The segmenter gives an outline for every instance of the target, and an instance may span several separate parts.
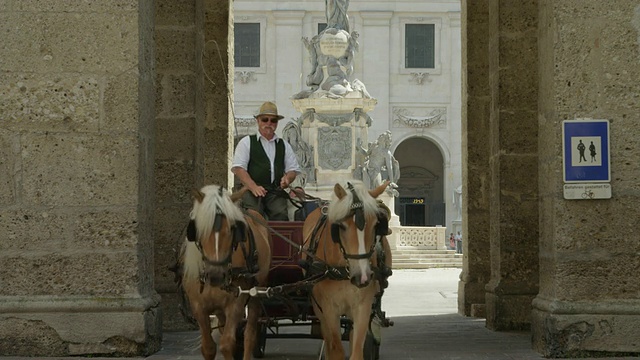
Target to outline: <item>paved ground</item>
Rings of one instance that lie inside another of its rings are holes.
[[[393,327],[383,329],[383,335],[379,359],[400,360],[424,359],[435,360],[537,360],[544,358],[531,349],[530,333],[517,333],[492,332],[485,328],[483,319],[468,318],[457,315],[457,283],[461,269],[430,269],[428,270],[395,270],[383,299],[383,309],[395,324]],[[268,339],[265,360],[307,360],[316,359],[322,341],[314,339]],[[145,360],[200,360],[198,332],[180,332],[178,333],[166,333],[162,350],[155,354]],[[0,360],[26,360],[35,358],[0,357]],[[77,360],[83,358],[69,357],[67,358],[42,358],[61,360]],[[631,357],[623,358],[617,357],[606,360],[637,359]],[[295,329],[295,332],[302,332],[307,329]],[[95,357],[91,360],[109,359]]]

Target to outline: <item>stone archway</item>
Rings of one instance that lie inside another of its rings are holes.
[[[394,156],[400,164],[401,176],[398,182],[399,195],[396,199],[395,210],[400,219],[401,224],[405,226],[433,226],[446,224],[446,199],[444,195],[445,183],[444,157],[437,145],[428,139],[417,137],[412,137],[399,144],[394,152]],[[416,154],[424,154],[424,156],[416,156]]]

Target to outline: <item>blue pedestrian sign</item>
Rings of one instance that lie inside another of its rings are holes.
[[[578,119],[576,120],[567,120],[563,121],[563,152],[564,182],[569,183],[596,182],[610,182],[610,173],[609,120]]]

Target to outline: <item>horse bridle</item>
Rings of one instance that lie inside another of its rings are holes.
[[[245,222],[237,221],[234,224],[230,226],[230,231],[233,233],[230,251],[224,259],[217,261],[211,260],[205,256],[202,246],[201,239],[197,237],[197,232],[195,224],[195,220],[191,219],[187,228],[187,240],[195,243],[195,244],[202,256],[202,260],[206,265],[214,267],[227,267],[227,273],[231,273],[232,267],[231,261],[233,253],[237,250],[238,246],[246,241],[246,234],[247,230]],[[219,232],[222,228],[222,221],[225,216],[222,212],[220,208],[216,206],[214,221],[212,228],[212,232]],[[219,195],[222,196],[223,192],[223,188],[219,188]],[[201,282],[203,285],[206,279],[202,278]],[[230,281],[230,275],[226,278]]]
[[[331,228],[331,237],[334,243],[337,243],[343,256],[346,260],[353,259],[353,260],[370,259],[375,251],[375,246],[379,235],[386,235],[386,231],[388,230],[388,220],[382,216],[378,216],[378,222],[375,227],[375,235],[376,241],[373,241],[368,252],[361,254],[348,254],[345,249],[340,237],[340,230],[345,227],[340,222],[332,223]],[[357,195],[352,184],[348,182],[347,185],[352,194],[353,198],[351,206],[351,212],[344,218],[354,215],[356,227],[363,232],[365,225],[364,204]]]

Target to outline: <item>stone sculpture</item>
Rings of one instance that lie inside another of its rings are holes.
[[[457,211],[456,212],[456,219],[454,220],[461,220],[462,218],[462,185],[460,185],[460,186],[453,190],[453,203]]]
[[[318,98],[371,98],[362,82],[357,79],[351,82],[351,76],[354,69],[353,65],[355,54],[358,49],[358,32],[349,32],[349,20],[347,14],[349,0],[325,0],[327,24],[327,28],[319,34],[310,39],[306,37],[302,39],[310,55],[311,71],[307,76],[306,83],[310,90],[304,90],[294,95],[293,99]]]
[[[349,21],[347,13],[348,8],[349,4],[349,0],[325,0],[326,10],[327,28],[333,28],[346,31],[348,34],[349,30]]]
[[[298,121],[291,121],[283,128],[283,137],[291,146],[295,154],[299,164],[301,172],[301,175],[296,178],[295,183],[291,185],[294,187],[299,186],[304,188],[305,185],[310,182],[315,182],[315,169],[313,155],[314,154],[313,147],[303,140],[298,119]]]
[[[370,188],[374,188],[387,179],[391,182],[390,186],[395,196],[398,192],[394,190],[397,188],[397,182],[400,177],[400,170],[399,163],[391,153],[390,149],[391,143],[391,131],[386,131],[379,135],[377,140],[369,144],[366,150],[359,145],[356,149],[365,156],[365,160],[362,170],[362,178],[365,183],[368,183]]]

